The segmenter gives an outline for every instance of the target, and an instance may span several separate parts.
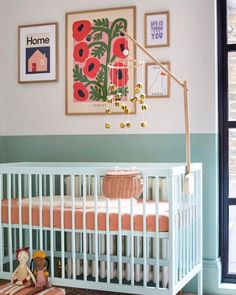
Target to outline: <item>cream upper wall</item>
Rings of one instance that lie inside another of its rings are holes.
[[[0,133],[5,135],[58,134],[93,134],[126,133],[184,133],[182,108],[183,110],[182,93],[178,87],[172,82],[172,98],[168,100],[148,100],[149,107],[148,117],[149,127],[145,130],[135,127],[129,130],[121,131],[117,126],[108,131],[104,129],[105,116],[65,116],[65,12],[102,8],[137,5],[137,40],[144,43],[144,12],[151,12],[169,10],[171,15],[171,44],[170,48],[150,49],[150,52],[161,60],[171,60],[172,71],[181,79],[185,79],[189,81],[191,132],[196,133],[211,133],[216,132],[216,89],[214,72],[216,68],[215,61],[215,9],[213,0],[180,0],[176,1],[170,0],[122,0],[118,1],[104,0],[91,0],[87,1],[75,0],[42,0],[38,1],[28,0],[3,0],[4,4],[3,18],[5,27],[5,46],[1,44],[2,57],[4,57],[4,72],[1,81],[1,91],[4,84],[4,106],[1,110],[1,122],[5,112],[4,127],[0,129]],[[17,29],[18,25],[52,22],[59,22],[59,82],[47,83],[17,84]],[[115,116],[110,118],[113,125],[117,125],[121,120],[121,116]],[[132,120],[136,125],[141,119],[141,115],[132,116]],[[139,57],[144,57],[139,52]],[[145,56],[145,62],[149,60]]]

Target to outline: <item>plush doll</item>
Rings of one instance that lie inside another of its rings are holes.
[[[36,277],[36,284],[34,289],[27,293],[25,294],[28,295],[32,295],[37,293],[43,291],[43,290],[51,287],[51,285],[48,280],[48,275],[49,275],[48,271],[49,265],[49,261],[47,257],[45,252],[40,250],[35,252],[31,261],[31,267],[30,265],[31,271],[34,263],[35,267],[34,274]],[[47,263],[47,267],[46,265]]]
[[[4,293],[7,294],[12,295],[27,287],[32,286],[32,280],[35,285],[36,281],[34,276],[27,265],[30,256],[29,252],[29,248],[24,248],[22,249],[18,249],[16,252],[16,257],[19,261],[19,265],[14,272],[11,279],[11,283],[8,288],[4,290]]]

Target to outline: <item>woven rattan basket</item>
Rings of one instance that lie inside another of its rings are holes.
[[[143,184],[140,172],[138,171],[108,171],[104,177],[102,186],[105,197],[114,199],[137,198],[142,194],[143,188]]]

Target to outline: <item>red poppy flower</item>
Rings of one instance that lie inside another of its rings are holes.
[[[76,82],[76,84],[75,82],[73,86],[74,92],[74,97],[75,101],[87,101],[88,99],[89,92],[88,91],[84,85],[80,82]]]
[[[88,58],[86,62],[83,69],[84,74],[90,78],[94,78],[97,74],[100,68],[100,64],[101,65],[99,60],[95,58]]]
[[[113,49],[113,54],[117,56],[119,58],[127,58],[127,56],[123,54],[124,49],[125,50],[128,50],[128,42],[126,38],[119,38],[114,42]]]
[[[126,85],[128,81],[129,77],[128,76],[128,70],[127,68],[123,68],[124,66],[124,64],[120,62],[118,62],[114,64],[114,68],[111,69],[109,74],[110,76],[111,83],[115,84],[117,86],[122,87]],[[120,66],[121,68],[118,67]]]
[[[88,56],[89,54],[89,50],[86,42],[81,42],[77,44],[74,48],[74,52],[73,54],[75,61],[82,62],[84,62]]]
[[[87,36],[91,29],[91,25],[90,21],[86,20],[83,20],[79,21],[75,21],[73,24],[73,37],[76,41],[80,41],[84,39]]]

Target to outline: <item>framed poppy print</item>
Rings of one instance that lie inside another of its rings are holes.
[[[57,45],[57,41],[58,23],[48,23],[46,24],[41,24],[22,26],[18,26],[18,64],[18,83],[35,82],[49,82],[58,80],[58,64]]]
[[[70,115],[83,114],[105,114],[105,109],[107,105],[106,101],[109,94],[109,85],[114,83],[119,93],[122,93],[122,99],[128,99],[130,86],[133,89],[135,81],[135,69],[131,69],[128,74],[126,67],[122,67],[127,59],[131,60],[135,59],[135,45],[126,38],[121,31],[128,31],[131,36],[135,37],[136,7],[131,7],[124,7],[111,9],[95,10],[67,13],[66,16],[66,114]],[[112,104],[111,109],[111,114],[118,114],[122,111]],[[130,103],[131,113],[135,113],[135,105]],[[123,54],[128,52],[128,56]],[[113,67],[108,66],[112,63]]]

